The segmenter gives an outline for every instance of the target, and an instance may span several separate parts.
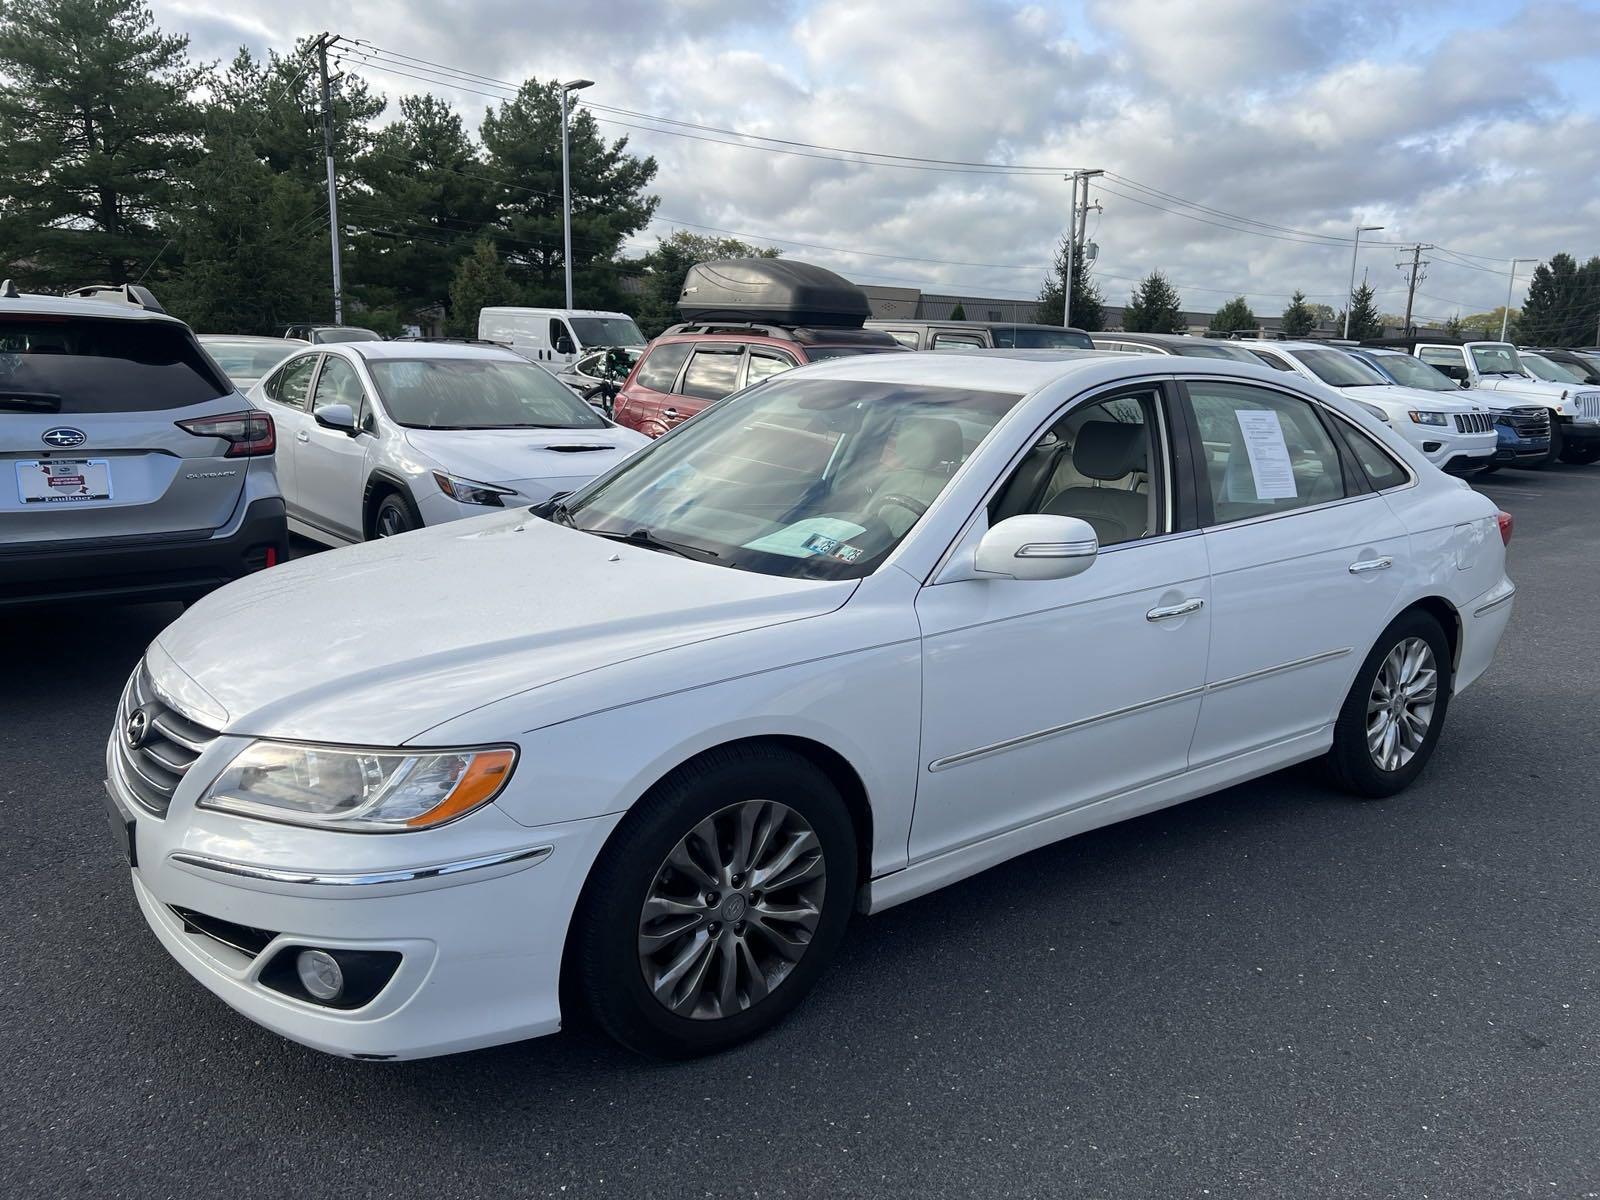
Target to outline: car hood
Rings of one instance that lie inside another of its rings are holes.
[[[1383,406],[1391,406],[1397,409],[1457,413],[1471,412],[1477,407],[1452,395],[1398,385],[1368,385],[1341,389],[1349,396]]]
[[[158,637],[146,658],[157,687],[197,719],[229,733],[378,745],[400,744],[453,717],[508,696],[653,653],[833,611],[846,601],[855,582],[795,580],[724,568],[577,532],[518,511],[451,523],[301,559],[251,575],[200,600]]]
[[[535,500],[544,500],[551,491],[569,488],[605,472],[638,449],[649,444],[651,440],[638,432],[618,426],[594,429],[408,430],[405,435],[412,448],[442,471],[479,482],[509,485]]]

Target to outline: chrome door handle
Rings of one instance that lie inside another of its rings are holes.
[[[299,430],[296,435],[296,440],[303,443],[309,442],[309,434],[303,430]]]
[[[1146,615],[1146,620],[1152,622],[1182,617],[1200,611],[1204,605],[1204,600],[1200,598],[1192,598],[1175,605],[1151,609]]]
[[[663,410],[663,417],[667,419],[678,419],[680,415],[675,408],[670,407]]]
[[[1359,561],[1350,565],[1348,571],[1352,574],[1359,574],[1388,569],[1393,565],[1392,557],[1382,557],[1374,559]]]

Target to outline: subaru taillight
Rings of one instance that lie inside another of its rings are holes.
[[[180,429],[197,436],[225,439],[229,444],[224,457],[241,457],[269,455],[275,451],[275,429],[273,421],[267,413],[257,410],[246,410],[176,422]]]
[[[1496,519],[1503,544],[1508,545],[1513,535],[1514,522],[1511,514],[1499,509],[1496,514]]]

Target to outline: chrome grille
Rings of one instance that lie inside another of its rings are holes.
[[[115,768],[120,789],[145,811],[163,817],[183,776],[218,734],[183,715],[158,698],[142,661],[123,690],[112,735]],[[130,746],[127,733],[131,716],[140,709],[146,714],[149,729],[139,747]]]
[[[1457,432],[1466,433],[1477,433],[1492,432],[1494,420],[1491,414],[1481,411],[1473,411],[1468,413],[1454,415],[1454,421]]]
[[[1581,419],[1588,420],[1600,420],[1600,393],[1589,392],[1580,394],[1574,397],[1574,404]]]
[[[1520,437],[1539,439],[1548,437],[1550,433],[1550,409],[1538,406],[1523,406],[1512,409],[1501,414],[1497,422],[1512,428]]]

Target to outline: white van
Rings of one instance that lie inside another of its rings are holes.
[[[501,343],[555,371],[567,365],[579,355],[599,347],[644,347],[647,341],[632,318],[623,313],[594,310],[512,307],[486,307],[480,310],[478,333],[480,339]]]

